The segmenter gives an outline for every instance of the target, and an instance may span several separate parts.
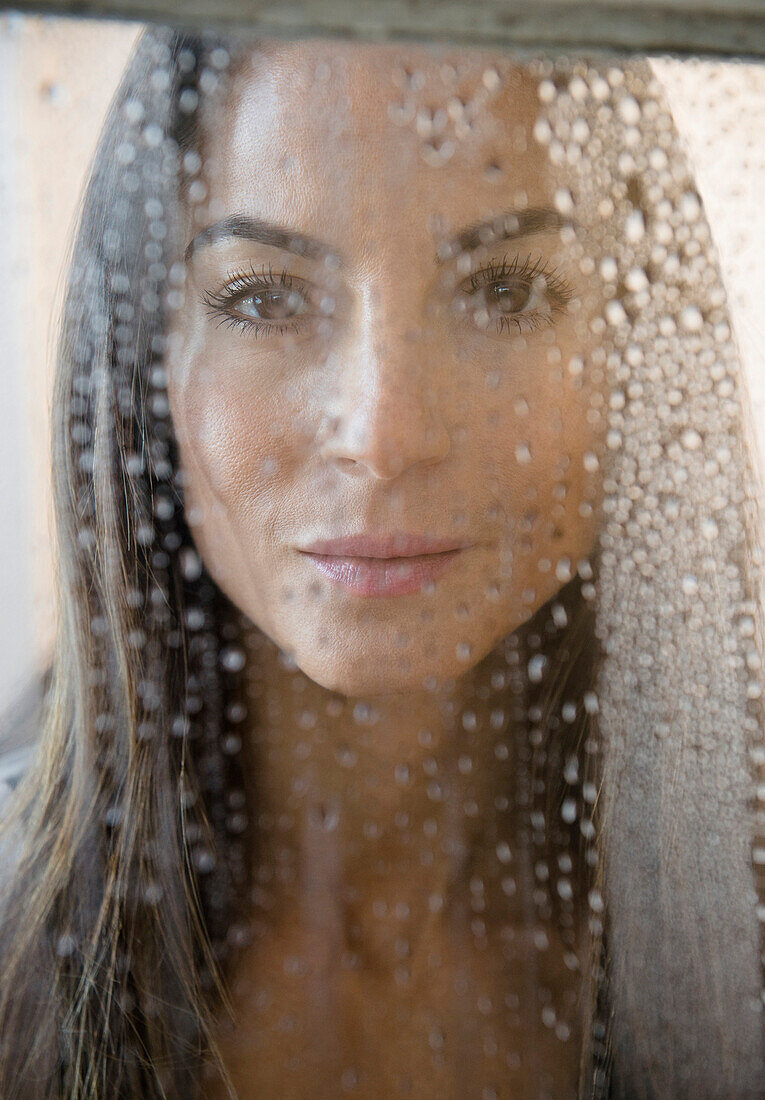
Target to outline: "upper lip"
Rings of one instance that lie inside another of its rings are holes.
[[[453,538],[440,538],[400,532],[385,536],[373,536],[361,534],[338,539],[318,540],[307,546],[299,548],[302,552],[336,556],[351,556],[377,558],[403,558],[429,554],[441,553],[469,547],[472,543]]]

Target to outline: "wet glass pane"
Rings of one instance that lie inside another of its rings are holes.
[[[765,393],[762,328],[765,78],[760,66],[672,60],[526,56],[443,44],[274,39],[7,16],[0,23],[0,194],[4,206],[0,466],[3,718],[0,745],[0,1096],[31,1098],[416,1098],[723,1097],[763,1096],[761,930],[765,909],[761,464]]]

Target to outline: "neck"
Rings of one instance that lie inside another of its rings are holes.
[[[287,662],[273,642],[259,635],[249,665],[255,670],[250,690],[255,706],[250,757],[258,816],[254,878],[267,902],[267,922],[279,929],[301,927],[342,953],[363,954],[365,967],[404,968],[417,942],[429,942],[427,932],[455,915],[471,873],[488,844],[496,845],[499,787],[508,770],[501,763],[509,754],[505,650],[501,645],[463,678],[437,691],[350,699],[321,687]]]

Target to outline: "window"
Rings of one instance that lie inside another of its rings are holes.
[[[765,375],[758,311],[762,272],[765,82],[759,62],[568,56],[444,42],[273,36],[12,16],[0,23],[0,189],[7,215],[4,239],[2,497],[5,608],[0,670],[7,699],[0,765],[5,786],[0,917],[0,1087],[39,1095],[385,1097],[753,1096],[761,1090],[762,770],[761,502]]]

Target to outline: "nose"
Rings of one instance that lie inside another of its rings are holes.
[[[420,338],[411,329],[397,335],[389,332],[382,337],[369,332],[342,356],[333,411],[327,417],[327,426],[321,448],[322,457],[350,475],[364,472],[379,480],[392,480],[416,465],[431,466],[443,461],[450,452],[451,442],[441,409],[444,386],[444,367],[435,363],[439,356],[429,340]]]

